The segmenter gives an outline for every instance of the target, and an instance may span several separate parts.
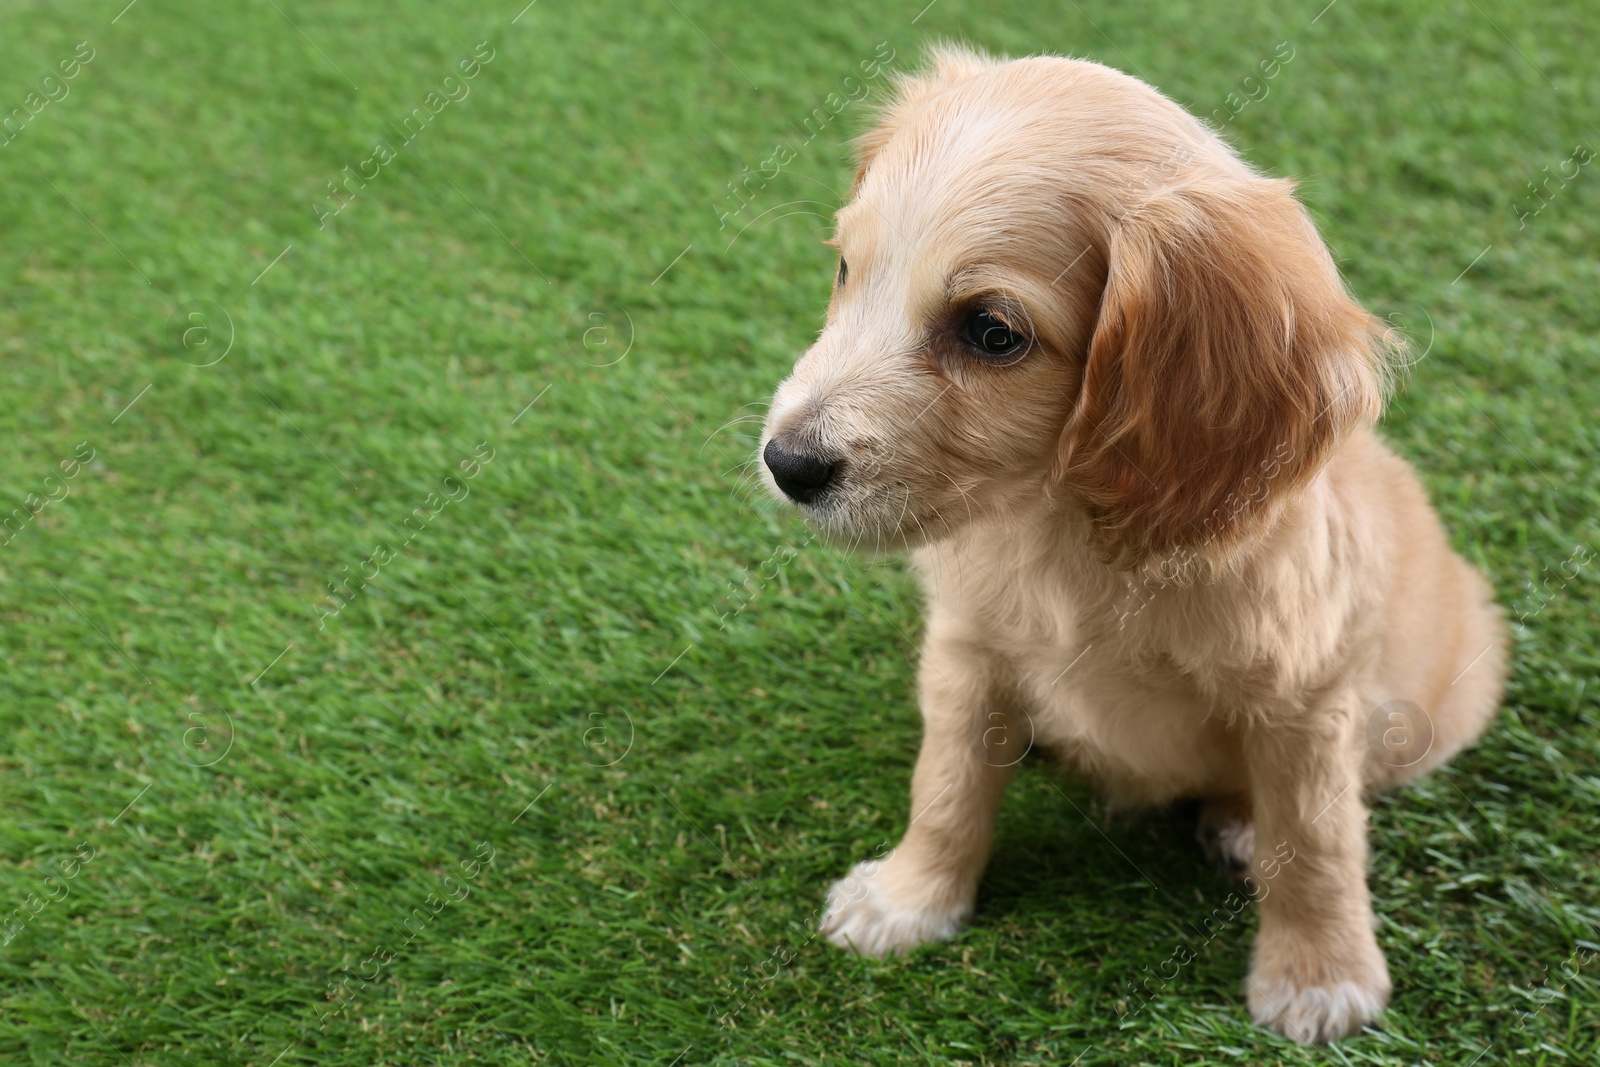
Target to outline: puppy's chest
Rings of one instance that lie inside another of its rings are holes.
[[[966,600],[1021,704],[1035,742],[1128,799],[1154,800],[1191,790],[1222,773],[1229,748],[1220,717],[1215,715],[1198,679],[1143,630],[1119,623],[1113,607],[1102,595],[1040,585],[1019,598],[1013,583],[1010,603],[995,598]]]
[[[1235,775],[1236,749],[1225,727],[1226,719],[1201,692],[1192,678],[1165,655],[1102,635],[1099,641],[1084,641],[1063,664],[1061,655],[1036,649],[1016,659],[1017,685],[1037,743],[1129,803],[1159,803],[1182,796],[1209,792]]]

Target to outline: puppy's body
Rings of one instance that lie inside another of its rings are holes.
[[[1123,806],[1157,805],[1181,798],[1248,794],[1249,782],[1238,737],[1250,720],[1294,722],[1296,696],[1343,680],[1353,687],[1358,707],[1371,713],[1398,699],[1414,702],[1428,712],[1425,720],[1379,718],[1378,744],[1364,730],[1348,739],[1360,759],[1365,790],[1384,789],[1446,760],[1479,732],[1495,708],[1503,662],[1500,626],[1485,581],[1453,553],[1411,470],[1366,430],[1349,441],[1237,570],[1212,580],[1162,584],[1103,565],[1089,552],[1078,519],[1047,499],[1000,519],[974,524],[912,554],[930,610],[926,673],[987,673],[1019,718],[999,744],[1033,743],[1072,764]]]
[[[1348,1034],[1379,1015],[1391,989],[1365,884],[1365,796],[1437,764],[1476,736],[1497,704],[1504,664],[1504,633],[1485,584],[1451,549],[1413,474],[1372,435],[1388,369],[1385,330],[1348,296],[1320,239],[1286,183],[1261,177],[1204,127],[1145,84],[1093,63],[1044,57],[1006,63],[945,51],[926,76],[906,80],[879,125],[865,136],[854,198],[839,214],[841,266],[826,328],[775,396],[763,449],[773,483],[829,535],[845,543],[911,549],[929,601],[919,689],[925,727],[905,839],[883,862],[863,864],[833,891],[823,930],[836,943],[879,955],[952,935],[972,908],[1004,787],[1026,748],[1053,751],[1127,805],[1206,796],[1238,822],[1229,840],[1249,849],[1262,913],[1246,995],[1256,1018],[1303,1042]]]

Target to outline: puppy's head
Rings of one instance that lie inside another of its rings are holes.
[[[1104,558],[1127,566],[1177,552],[1218,559],[1265,525],[1319,469],[1344,434],[1380,410],[1384,363],[1381,326],[1346,294],[1330,257],[1288,183],[1259,176],[1203,125],[1143,83],[1095,63],[1046,57],[1003,62],[945,49],[922,75],[904,79],[876,126],[863,137],[853,199],[837,214],[838,273],[825,327],[774,397],[762,444],[770,484],[830,537],[887,550],[942,538],[963,526],[1048,500],[1075,517]]]

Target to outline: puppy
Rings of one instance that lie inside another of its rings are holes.
[[[896,849],[834,886],[822,930],[835,943],[875,957],[953,936],[972,909],[1003,790],[1025,747],[1049,750],[1126,806],[1206,797],[1217,839],[1258,876],[1259,924],[1245,994],[1254,1019],[1302,1043],[1350,1035],[1382,1013],[1391,989],[1366,883],[1365,797],[1438,765],[1478,735],[1498,705],[1506,658],[1504,629],[1486,582],[1453,552],[1412,471],[1373,435],[1398,345],[1351,297],[1289,182],[1262,177],[1204,125],[1137,79],[1091,62],[1051,57],[1005,61],[947,48],[907,79],[864,137],[851,200],[837,215],[838,273],[824,329],[776,392],[761,441],[769,486],[835,543],[910,553],[928,602],[919,680],[924,735],[912,782],[909,826]]]

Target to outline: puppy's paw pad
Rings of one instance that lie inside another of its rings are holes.
[[[876,957],[905,953],[922,944],[951,939],[957,932],[970,908],[964,905],[942,908],[909,906],[892,898],[876,877],[880,868],[878,861],[866,861],[855,866],[848,875],[829,890],[827,909],[819,928],[824,937],[833,944],[865,956]]]
[[[1381,1015],[1390,996],[1387,979],[1362,982],[1347,980],[1321,985],[1298,986],[1285,981],[1273,981],[1252,977],[1248,982],[1248,1003],[1254,1020],[1301,1044],[1322,1044],[1355,1034]]]

